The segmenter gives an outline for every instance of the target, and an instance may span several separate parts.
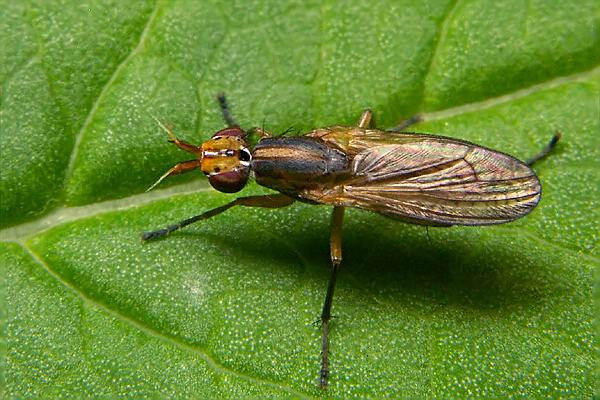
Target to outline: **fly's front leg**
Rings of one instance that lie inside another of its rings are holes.
[[[183,173],[200,167],[201,161],[199,158],[183,162],[177,164],[170,169],[164,174],[150,187],[145,191],[148,192],[154,188],[163,180],[167,177]],[[158,124],[167,134],[169,139],[168,141],[183,150],[197,155],[202,152],[201,146],[196,146],[180,139],[176,137],[171,128],[164,125],[161,121],[154,117],[155,120]]]
[[[222,115],[224,120],[228,126],[229,127],[239,127],[239,125],[233,118],[230,113],[227,101],[224,93],[219,93],[217,96],[217,100],[218,100]]]
[[[275,208],[279,208],[287,206],[293,203],[294,199],[282,194],[275,194],[271,195],[257,196],[240,197],[222,206],[213,209],[201,214],[184,220],[159,230],[142,233],[142,240],[145,241],[159,238],[165,236],[178,229],[182,228],[195,222],[207,219],[217,215],[237,205],[251,207]]]
[[[321,368],[319,376],[319,385],[323,388],[327,387],[330,370],[329,355],[329,322],[332,316],[331,312],[333,296],[336,283],[337,275],[342,259],[342,231],[344,207],[334,207],[332,215],[330,238],[330,251],[332,266],[332,270],[324,303],[321,316],[322,337]]]
[[[197,160],[192,160],[179,163],[174,166],[170,169],[164,174],[151,186],[145,191],[148,192],[155,188],[159,184],[166,178],[170,176],[176,175],[195,169],[200,167],[200,160],[196,159]]]
[[[193,153],[197,153],[201,152],[201,146],[196,146],[185,141],[178,139],[176,135],[173,133],[172,129],[164,124],[159,120],[155,117],[153,117],[160,127],[162,129],[167,133],[169,142],[174,144],[181,149],[188,152]]]

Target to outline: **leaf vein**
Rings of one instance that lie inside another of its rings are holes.
[[[76,134],[74,147],[70,157],[65,177],[65,183],[63,187],[67,186],[66,184],[72,175],[83,139],[97,112],[103,100],[104,100],[113,84],[122,73],[126,67],[144,48],[150,29],[155,21],[160,10],[159,6],[163,1],[157,0],[151,13],[145,24],[137,44],[128,55],[124,58],[122,62],[118,64],[113,73],[101,90],[96,100],[92,105],[78,133]]]
[[[60,274],[51,268],[40,255],[23,243],[18,242],[21,247],[32,259],[37,264],[52,277],[84,302],[89,304],[107,313],[113,317],[142,332],[163,342],[174,346],[182,350],[200,357],[211,368],[217,372],[223,374],[228,374],[248,381],[257,384],[265,385],[275,389],[281,390],[303,399],[310,399],[313,398],[303,393],[299,392],[288,386],[269,381],[242,373],[228,368],[220,364],[208,353],[192,345],[188,344],[157,330],[130,316],[123,314],[98,300],[90,297],[78,287],[64,279]]]
[[[441,22],[437,39],[434,43],[434,47],[429,64],[422,80],[423,84],[421,96],[421,103],[418,109],[422,111],[425,103],[425,96],[428,80],[434,65],[439,57],[439,52],[445,42],[447,34],[448,34],[449,26],[456,11],[459,7],[460,0],[455,0],[449,7],[448,12],[444,16]]]
[[[459,115],[477,111],[483,111],[513,101],[521,99],[542,91],[554,89],[564,85],[576,82],[589,83],[588,79],[593,78],[600,74],[600,66],[596,65],[592,69],[585,71],[573,74],[556,77],[536,84],[494,97],[490,97],[480,101],[464,104],[428,113],[423,113],[423,119],[426,121],[431,121],[444,119]]]

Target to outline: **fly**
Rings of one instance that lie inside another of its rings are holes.
[[[181,149],[195,155],[194,159],[177,164],[166,172],[148,191],[167,177],[200,168],[215,189],[227,193],[236,193],[245,186],[252,171],[258,184],[276,190],[278,194],[241,197],[221,206],[159,230],[143,233],[143,241],[159,238],[195,222],[213,217],[235,206],[278,208],[289,206],[296,200],[333,206],[330,233],[331,274],[320,319],[322,332],[321,364],[318,383],[323,388],[327,386],[330,373],[329,348],[329,323],[336,280],[342,259],[342,225],[345,207],[352,207],[375,212],[401,221],[428,226],[485,225],[506,223],[527,215],[540,201],[541,185],[531,166],[549,153],[561,137],[558,132],[545,148],[530,160],[523,162],[511,156],[466,141],[440,136],[402,132],[408,125],[420,120],[415,117],[389,132],[371,128],[372,111],[363,111],[356,127],[335,126],[317,129],[298,137],[274,137],[266,131],[257,127],[247,131],[240,128],[229,113],[225,97],[221,94],[218,98],[223,116],[228,127],[217,132],[207,141],[197,146],[178,139],[170,130],[159,123],[169,136],[169,141]],[[252,148],[248,143],[249,135],[258,135],[259,141]]]

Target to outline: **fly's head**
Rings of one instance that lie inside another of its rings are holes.
[[[240,191],[246,184],[249,176],[251,156],[246,139],[247,133],[237,126],[233,126],[219,131],[199,147],[178,139],[169,129],[159,122],[160,126],[169,134],[169,141],[181,149],[195,155],[195,159],[178,163],[159,178],[147,191],[153,189],[166,177],[183,173],[199,168],[208,178],[211,185],[220,192],[231,193]]]
[[[238,127],[229,127],[215,133],[210,139],[201,145],[200,162],[200,168],[207,177],[211,185],[216,189],[222,192],[229,193],[239,192],[246,184],[249,176],[250,170],[251,153],[246,140],[246,132]]]

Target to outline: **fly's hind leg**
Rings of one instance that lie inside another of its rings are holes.
[[[557,131],[545,148],[543,149],[537,154],[525,162],[527,165],[531,166],[537,162],[544,158],[553,151],[556,145],[563,135]]]

